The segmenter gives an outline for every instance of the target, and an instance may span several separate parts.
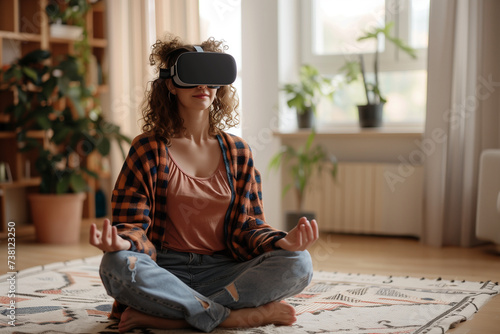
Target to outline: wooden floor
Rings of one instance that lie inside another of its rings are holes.
[[[422,245],[419,241],[412,239],[385,237],[322,234],[320,240],[309,249],[314,262],[315,270],[335,271],[355,273],[412,276],[418,277],[484,281],[489,280],[500,283],[500,256],[495,251],[494,247],[490,245],[471,248],[459,248],[455,247],[437,248]],[[16,243],[16,270],[22,270],[33,266],[102,254],[101,252],[88,244],[88,230],[90,221],[86,221],[83,226],[81,242],[76,245],[66,246],[37,244],[33,238],[17,238]],[[486,305],[470,320],[449,331],[448,333],[473,334],[477,333],[484,334],[500,333],[500,297],[496,296]],[[5,240],[0,240],[0,267],[3,273],[7,271],[7,246]],[[98,220],[98,226],[103,223]]]

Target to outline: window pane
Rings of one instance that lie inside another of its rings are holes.
[[[360,42],[355,41],[363,31],[375,26],[383,26],[385,19],[385,0],[313,0],[312,12],[313,32],[312,30],[313,53],[320,55],[351,54],[356,53],[374,52],[375,47],[374,41]],[[383,50],[383,42],[380,43],[381,50]]]
[[[386,72],[380,74],[380,84],[383,95],[387,100],[384,110],[384,120],[385,124],[409,123],[418,123],[422,124],[425,120],[426,104],[426,91],[427,71],[423,70],[417,71]],[[344,124],[357,124],[358,120],[357,111],[357,105],[366,104],[366,99],[363,88],[362,83],[358,81],[344,87],[336,92],[333,105],[330,101],[323,101],[318,108],[318,115],[322,124],[327,124],[331,126],[336,126]]]
[[[429,14],[430,0],[411,0],[410,17],[410,45],[415,48],[427,48],[428,44],[428,36]]]

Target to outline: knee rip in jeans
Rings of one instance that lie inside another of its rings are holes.
[[[229,284],[231,285],[226,286],[226,289],[232,297],[235,302],[239,301],[239,296],[238,292],[234,283]]]
[[[135,278],[136,274],[136,267],[137,257],[133,256],[129,256],[128,258],[127,256],[127,262],[128,268],[131,272],[131,282],[136,282]]]
[[[204,309],[208,309],[210,305],[206,302],[202,300],[195,296],[195,297],[200,303],[203,307]]]

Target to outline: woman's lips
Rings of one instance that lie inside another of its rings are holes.
[[[207,94],[198,94],[193,96],[196,98],[201,98],[199,99],[207,98],[210,96]]]

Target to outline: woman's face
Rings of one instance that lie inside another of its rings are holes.
[[[179,88],[174,86],[170,83],[169,88],[170,92],[175,95],[178,100],[178,105],[179,109],[192,110],[205,110],[209,108],[212,104],[215,98],[217,90],[213,88],[209,88],[205,85],[197,86],[193,88]]]

